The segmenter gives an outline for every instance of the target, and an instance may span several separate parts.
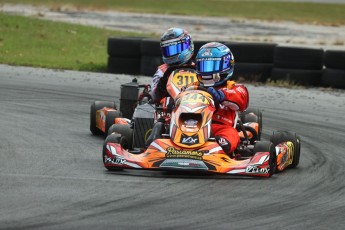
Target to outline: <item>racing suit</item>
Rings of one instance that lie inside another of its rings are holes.
[[[152,80],[151,87],[151,97],[154,103],[155,102],[159,102],[160,100],[163,96],[163,92],[158,85],[159,81],[164,75],[169,66],[168,64],[163,64],[158,67],[157,70],[154,75]]]
[[[227,81],[226,85],[215,87],[217,90],[221,90],[224,94],[225,97],[223,102],[219,106],[218,110],[215,111],[212,118],[212,132],[218,142],[226,153],[229,154],[233,152],[237,147],[239,145],[240,139],[236,126],[237,121],[238,117],[237,111],[244,111],[248,107],[249,101],[249,94],[246,87],[241,84],[237,84],[233,81]]]
[[[164,80],[163,77],[165,73],[169,67],[179,67],[178,65],[173,66],[167,64],[163,64],[158,67],[156,72],[153,77],[151,85],[151,93],[150,93],[152,100],[152,102],[156,103],[160,102],[161,99],[165,97],[169,97],[170,96],[167,91],[166,88],[167,81],[169,77],[168,75]],[[191,61],[188,61],[188,62],[180,66],[181,67],[188,66],[193,66],[196,64]]]

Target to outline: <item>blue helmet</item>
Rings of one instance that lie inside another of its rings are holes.
[[[194,52],[194,45],[190,35],[189,36],[188,32],[180,28],[170,28],[162,35],[160,45],[162,54],[163,62],[170,65],[181,65],[187,63],[191,59]]]
[[[213,86],[217,86],[221,85],[231,78],[234,68],[234,57],[232,53],[228,47],[223,44],[216,42],[211,42],[202,46],[198,52],[196,58],[196,71],[199,81],[203,83],[207,87]]]

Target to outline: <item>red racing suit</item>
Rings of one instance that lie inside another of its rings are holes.
[[[230,152],[233,152],[237,147],[239,145],[240,139],[236,126],[238,115],[237,111],[243,111],[248,108],[249,102],[249,94],[247,88],[241,84],[237,84],[233,81],[227,81],[225,86],[214,87],[218,90],[220,90],[224,93],[225,97],[224,101],[220,104],[219,109],[213,114],[212,121],[212,132],[215,137],[221,137],[227,140],[231,145]]]

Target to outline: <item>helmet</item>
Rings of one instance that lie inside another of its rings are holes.
[[[194,52],[194,45],[190,35],[189,36],[188,32],[180,28],[169,28],[162,36],[160,45],[163,58],[163,62],[170,65],[181,65],[187,63],[191,59]]]
[[[199,81],[203,83],[206,87],[212,86],[216,86],[221,85],[231,78],[234,68],[234,57],[232,53],[229,48],[225,45],[217,42],[211,42],[202,46],[198,52],[196,58],[196,71]]]

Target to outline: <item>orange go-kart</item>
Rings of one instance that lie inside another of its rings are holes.
[[[173,110],[166,105],[167,99],[159,107],[148,104],[143,105],[144,109],[153,108],[154,113],[146,111],[150,114],[154,114],[154,126],[144,134],[145,145],[138,148],[133,148],[133,140],[136,136],[136,122],[118,123],[112,126],[103,146],[103,163],[108,170],[131,169],[169,170],[190,171],[200,171],[236,175],[263,177],[271,177],[276,170],[281,171],[288,167],[297,167],[299,160],[300,142],[298,136],[286,131],[277,132],[271,137],[271,141],[260,141],[262,124],[260,111],[254,109],[241,113],[237,127],[241,138],[241,142],[234,154],[230,156],[225,153],[212,136],[211,130],[212,116],[217,106],[214,102],[211,95],[201,87],[194,86],[185,88],[189,84],[197,80],[195,69],[186,67],[172,70],[167,82],[167,90],[174,102]],[[115,118],[112,123],[117,123]],[[141,110],[137,107],[136,112]]]

